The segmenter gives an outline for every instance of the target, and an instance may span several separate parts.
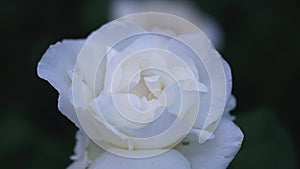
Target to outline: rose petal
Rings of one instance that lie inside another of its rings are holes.
[[[75,161],[66,168],[68,169],[85,169],[89,166],[90,162],[87,158],[87,156],[84,156],[84,157],[80,159]]]
[[[135,100],[139,100],[136,96],[129,94],[119,94],[115,96],[109,93],[102,93],[95,99],[96,107],[93,108],[96,113],[99,114],[104,117],[104,119],[113,125],[120,126],[118,127],[135,128],[139,128],[143,126],[145,126],[144,125],[132,122],[125,118],[122,114],[122,112],[128,113],[132,113],[131,109],[128,107],[132,108],[133,104],[140,104]],[[119,103],[124,104],[128,105],[127,106],[121,105],[119,105]],[[126,110],[123,108],[127,108]]]
[[[199,73],[200,82],[203,82],[208,88],[207,96],[206,94],[201,97],[201,100],[205,100],[210,99],[211,101],[206,104],[201,103],[199,115],[200,113],[202,115],[198,116],[195,124],[195,127],[199,129],[203,129],[211,133],[216,129],[223,113],[228,99],[226,76],[225,72],[224,67],[219,54],[214,48],[210,42],[207,38],[205,34],[198,32],[197,34],[193,33],[188,33],[180,35],[179,39],[186,43],[190,47],[196,52],[199,57],[201,61],[195,62],[197,68]],[[200,133],[199,140],[205,141],[205,139],[209,139],[211,137],[204,138]],[[203,115],[203,114],[207,114],[207,116],[203,118]]]
[[[70,99],[67,94],[63,93],[62,92],[59,96],[58,103],[58,109],[70,120],[80,129],[82,128],[80,123],[77,117],[74,107],[70,101]]]
[[[88,158],[86,150],[87,150],[87,146],[89,141],[88,137],[86,137],[84,133],[79,130],[78,130],[76,134],[76,144],[74,150],[74,156],[73,154],[70,158],[75,161],[70,165],[66,168],[69,169],[83,169],[89,166],[90,165],[90,161]]]
[[[64,40],[61,42],[59,42],[54,45],[51,45],[45,53],[42,58],[38,64],[37,73],[38,71],[38,76],[46,80],[59,92],[66,92],[70,86],[71,84],[71,79],[69,75],[70,72],[73,71],[74,66],[78,55],[85,41],[86,40]]]
[[[220,54],[219,55],[220,57],[223,65],[226,78],[227,94],[227,103],[229,100],[231,95],[232,89],[232,76],[231,69],[228,63],[222,58]]]
[[[105,62],[107,51],[107,47],[110,47],[122,40],[129,37],[129,36],[145,32],[145,30],[140,26],[128,23],[123,23],[118,21],[114,21],[104,25],[100,28],[89,35],[83,48],[82,49],[77,61],[76,68],[77,73],[81,74],[88,87],[93,91],[99,92],[98,86],[101,82],[101,77],[100,79],[96,79],[97,76],[103,77],[103,71],[101,71],[106,62]]]
[[[74,150],[74,156],[73,154],[70,158],[73,160],[78,160],[84,156],[86,149],[87,144],[89,140],[88,137],[86,137],[84,133],[79,130],[78,130],[76,134],[76,144]]]
[[[121,130],[127,134],[127,135],[142,138],[146,138],[158,135],[162,133],[172,126],[172,125],[175,121],[177,117],[174,114],[170,113],[166,110],[164,110],[164,111],[161,116],[160,116],[154,121],[148,124],[144,127],[139,129],[133,130],[129,130],[125,128],[119,129]]]
[[[76,134],[76,145],[74,149],[74,155],[71,156],[71,159],[75,161],[66,169],[84,169],[90,165],[92,161],[96,159],[96,158],[105,151],[101,149],[101,148],[91,141],[83,131],[79,130],[78,130]]]
[[[193,169],[223,169],[227,167],[234,157],[238,151],[241,145],[243,138],[243,134],[239,128],[228,118],[222,118],[215,132],[215,137],[211,140],[206,141],[204,144],[198,144],[198,137],[194,135],[190,135],[184,139],[181,144],[177,145],[176,149],[182,153],[190,162]]]
[[[224,117],[226,117],[232,120],[236,119],[235,118],[235,116],[231,115],[230,112],[232,110],[235,108],[237,103],[235,102],[237,102],[235,97],[233,96],[235,95],[231,95],[231,97],[229,99],[224,111],[223,116]]]
[[[59,42],[52,46],[47,50],[38,64],[37,72],[40,77],[48,81],[60,94],[58,103],[58,107],[61,112],[67,117],[79,128],[81,128],[78,120],[73,106],[70,101],[71,101],[68,94],[71,84],[71,79],[70,74],[73,70],[78,54],[84,43],[84,40],[64,40],[61,42]]]
[[[157,156],[156,156],[145,158],[128,158],[117,156],[107,152],[102,154],[102,155],[97,158],[90,167],[90,169],[144,169],[170,169],[174,168],[179,169],[190,169],[190,165],[186,158],[180,153],[175,150],[171,150]]]

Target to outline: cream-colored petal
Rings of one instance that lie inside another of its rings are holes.
[[[83,47],[77,60],[76,71],[81,74],[88,87],[94,90],[100,82],[96,81],[98,76],[103,76],[103,71],[97,71],[105,65],[106,61],[107,48],[112,46],[120,41],[125,39],[131,36],[136,34],[145,32],[145,30],[140,26],[128,23],[123,23],[118,21],[114,21],[107,24],[102,26],[102,27],[95,31],[87,38],[86,42]]]
[[[198,112],[201,114],[207,114],[206,117],[198,118],[202,116],[201,115],[197,117],[197,120],[195,124],[197,128],[204,129],[212,133],[216,128],[224,111],[227,100],[227,90],[226,75],[224,69],[224,67],[219,54],[218,53],[204,34],[200,32],[196,33],[198,34],[193,33],[180,35],[179,38],[189,46],[199,56],[200,62],[195,62],[197,68],[202,68],[202,70],[199,70],[200,75],[199,76],[201,82],[209,82],[209,84],[205,84],[208,88],[208,98],[204,99],[201,96],[201,100],[205,100],[209,99],[210,100],[207,105],[201,104],[199,109],[202,110],[201,106],[204,106],[204,112]],[[209,110],[205,109],[209,107]],[[202,120],[205,119],[205,121]]]
[[[107,93],[102,93],[102,94],[98,96],[95,100],[96,105],[94,105],[99,107],[94,108],[96,114],[101,114],[101,117],[106,121],[112,125],[116,126],[119,128],[125,127],[128,128],[140,128],[144,126],[143,124],[136,123],[127,119],[129,115],[127,114],[131,113],[136,112],[133,107],[138,107],[140,103],[140,99],[133,95],[123,94],[114,95]]]

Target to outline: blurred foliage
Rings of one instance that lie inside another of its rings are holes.
[[[243,143],[242,148],[236,157],[230,165],[229,169],[265,169],[269,168],[274,169],[296,169],[296,151],[290,134],[280,123],[278,118],[275,113],[267,109],[257,109],[250,112],[237,116],[236,122],[240,127],[244,133],[245,137]]]
[[[250,1],[236,0],[217,1],[205,0],[194,0],[200,9],[217,20],[224,30],[226,41],[221,53],[231,65],[234,78],[234,85],[233,92],[238,99],[238,105],[233,113],[237,116],[237,122],[245,134],[245,139],[242,149],[230,167],[231,169],[266,168],[277,169],[281,168],[292,169],[297,168],[296,164],[299,147],[293,148],[300,141],[297,129],[299,117],[297,106],[299,98],[300,67],[298,66],[300,59],[299,53],[297,50],[300,45],[300,32],[299,11],[297,1],[289,0],[284,1],[274,0],[254,0]],[[4,0],[0,2],[1,40],[1,98],[0,131],[2,135],[0,142],[0,156],[2,168],[17,168],[40,169],[65,168],[70,162],[69,157],[72,153],[75,140],[74,136],[76,129],[74,125],[57,111],[57,93],[48,83],[38,78],[36,74],[37,63],[49,45],[66,38],[85,38],[89,33],[108,21],[109,1],[89,0],[85,1],[71,0],[62,1],[56,0],[49,1],[29,0]],[[268,108],[251,111],[254,107],[264,107]],[[269,110],[276,110],[275,114]]]

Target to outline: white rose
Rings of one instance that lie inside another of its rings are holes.
[[[228,112],[235,104],[234,98],[230,96],[232,83],[230,68],[213,47],[205,35],[189,22],[172,15],[157,13],[143,13],[129,16],[107,24],[94,32],[85,40],[66,40],[53,46],[48,49],[39,63],[38,68],[39,76],[49,81],[59,92],[59,108],[80,130],[77,136],[78,141],[73,158],[75,161],[70,168],[122,168],[144,168],[147,164],[151,168],[226,168],[239,149],[242,141],[243,136],[239,128],[234,125]],[[101,148],[107,150],[102,152]]]

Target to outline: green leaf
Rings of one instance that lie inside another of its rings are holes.
[[[267,109],[256,109],[254,111],[239,115],[236,122],[240,127],[243,131],[245,136],[244,141],[242,147],[240,151],[229,167],[231,169],[292,169],[296,169],[296,157],[294,144],[289,132],[281,125],[275,113]]]

